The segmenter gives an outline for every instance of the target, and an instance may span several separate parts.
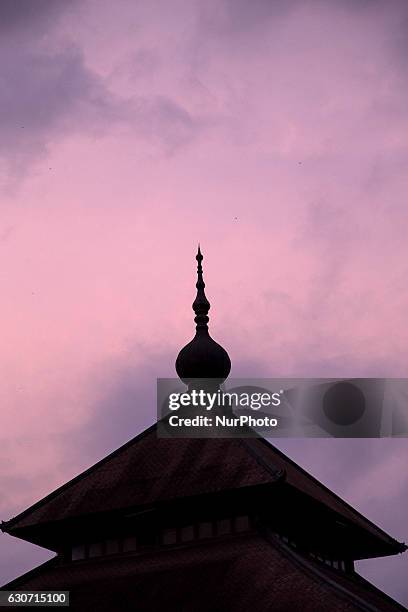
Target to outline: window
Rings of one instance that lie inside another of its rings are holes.
[[[83,559],[85,558],[85,545],[83,544],[77,544],[72,547],[72,559],[73,561]]]
[[[220,536],[227,535],[231,533],[232,529],[232,524],[231,519],[227,518],[223,519],[221,519],[217,521],[216,526],[217,535]]]
[[[103,547],[102,542],[94,542],[89,545],[89,557],[97,557],[102,555],[103,553]]]
[[[105,544],[105,548],[106,554],[114,554],[119,552],[119,540],[117,539],[108,539]]]
[[[203,523],[199,523],[198,534],[199,532],[199,538],[203,539],[206,538],[212,537],[213,533],[213,526],[211,522],[201,522]]]
[[[235,531],[238,532],[248,531],[250,526],[249,523],[249,517],[247,516],[237,516],[235,520]]]
[[[336,560],[326,557],[324,557],[319,554],[317,554],[313,552],[308,552],[308,556],[337,570],[344,571],[346,571],[346,564],[344,560]]]
[[[193,540],[195,536],[194,531],[194,527],[193,525],[189,525],[181,528],[181,532],[180,533],[182,542],[189,542]]]
[[[173,529],[166,529],[163,531],[162,538],[162,543],[165,545],[171,545],[176,543],[177,541],[177,533],[175,528],[171,528]]]
[[[128,536],[123,539],[123,552],[128,552],[135,551],[137,548],[137,541],[136,536]]]
[[[213,518],[197,522],[163,528],[158,531],[158,526],[152,523],[146,524],[144,529],[139,525],[139,532],[120,537],[110,537],[102,541],[87,542],[73,545],[69,554],[73,561],[77,560],[137,551],[142,551],[159,545],[168,546],[193,542],[197,539],[201,540],[246,532],[252,528],[249,515],[240,515],[231,517]],[[289,542],[287,537],[279,535],[284,541]]]

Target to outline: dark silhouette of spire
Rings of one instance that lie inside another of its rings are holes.
[[[197,283],[196,281],[197,294],[192,306],[195,313],[196,333],[192,341],[185,346],[180,352],[176,361],[176,371],[181,380],[190,384],[193,380],[205,378],[212,379],[220,385],[226,379],[230,371],[231,365],[230,359],[226,350],[213,340],[210,335],[208,329],[210,303],[205,294],[205,285],[203,277],[202,261],[203,259],[199,244],[196,259],[198,263],[197,270]]]
[[[205,284],[203,278],[202,262],[203,258],[200,248],[198,244],[198,252],[196,256],[196,259],[198,263],[197,268],[197,283],[196,281],[197,294],[192,306],[193,309],[196,314],[195,318],[196,326],[196,330],[199,331],[203,330],[208,332],[208,323],[209,321],[208,312],[210,308],[210,304],[207,299],[205,293]]]

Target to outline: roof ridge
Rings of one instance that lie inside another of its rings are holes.
[[[259,464],[270,473],[273,477],[275,481],[283,480],[287,474],[284,469],[275,468],[263,459],[256,450],[256,449],[252,447],[249,440],[243,438],[239,440],[241,445],[246,447],[246,448]],[[274,449],[273,445],[270,446]]]

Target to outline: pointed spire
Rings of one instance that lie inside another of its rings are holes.
[[[192,306],[195,313],[196,333],[194,338],[180,351],[176,361],[176,370],[181,380],[185,381],[189,381],[206,378],[216,380],[219,384],[226,379],[230,371],[231,363],[228,355],[224,348],[214,341],[209,334],[208,329],[208,312],[210,308],[210,304],[205,295],[205,284],[203,278],[202,262],[203,258],[199,244],[196,259],[198,264],[197,269],[197,280],[196,284],[197,294]]]
[[[197,283],[196,281],[197,294],[192,306],[193,309],[196,315],[194,319],[196,323],[196,330],[202,332],[208,331],[208,323],[209,321],[208,312],[210,308],[210,304],[205,295],[205,284],[203,278],[203,273],[202,264],[203,256],[200,249],[200,245],[199,243],[196,258],[198,263],[197,268]]]

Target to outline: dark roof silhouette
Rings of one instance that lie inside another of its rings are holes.
[[[71,590],[71,608],[77,610],[97,610],[103,612],[122,610],[158,611],[164,609],[188,612],[246,612],[250,610],[266,612],[271,611],[291,612],[302,609],[306,612],[349,612],[357,610],[369,612],[397,612],[405,609],[358,575],[343,575],[323,565],[305,560],[283,543],[273,538],[267,539],[256,533],[252,533],[233,538],[225,537],[215,541],[201,542],[200,546],[168,549],[159,555],[137,555],[131,554],[78,562],[68,565],[55,558],[7,585],[6,589],[53,590]]]
[[[155,424],[118,449],[17,516],[2,524],[2,530],[38,544],[42,543],[42,525],[45,531],[49,524],[75,518],[120,510],[139,510],[156,503],[264,485],[284,484],[286,488],[296,491],[331,510],[369,536],[378,550],[375,554],[393,554],[404,551],[406,546],[393,539],[332,492],[271,444],[262,438],[248,439],[157,439]]]

